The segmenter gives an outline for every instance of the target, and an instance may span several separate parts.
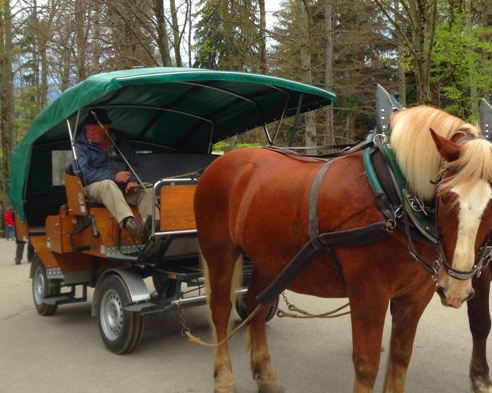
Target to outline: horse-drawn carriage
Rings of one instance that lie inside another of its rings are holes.
[[[372,392],[379,365],[383,321],[389,303],[394,318],[385,391],[404,392],[406,373],[419,318],[437,287],[444,304],[458,307],[478,290],[469,312],[474,341],[471,375],[475,391],[482,392],[491,386],[485,354],[485,342],[490,329],[488,306],[490,268],[479,278],[490,243],[492,220],[492,157],[490,144],[483,140],[477,128],[432,107],[401,110],[393,117],[393,101],[379,116],[383,120],[369,141],[334,160],[302,158],[270,148],[233,152],[221,158],[211,154],[213,143],[263,125],[269,142],[273,141],[266,127],[271,122],[330,104],[335,94],[305,84],[263,75],[201,70],[156,68],[133,70],[96,75],[65,92],[38,116],[12,156],[10,195],[17,218],[17,237],[31,242],[37,252],[31,266],[33,300],[40,315],[52,315],[59,305],[87,300],[87,287],[94,288],[92,307],[104,344],[115,353],[129,353],[139,342],[144,314],[206,303],[197,235],[208,265],[213,319],[219,341],[227,339],[231,292],[240,295],[235,309],[250,320],[252,367],[260,392],[282,391],[277,373],[270,361],[264,324],[272,315],[272,303],[282,288],[323,297],[350,297],[354,349],[355,392]],[[114,126],[128,134],[141,168],[141,181],[153,183],[152,195],[160,210],[147,241],[138,243],[127,230],[121,230],[106,208],[89,204],[84,192],[84,179],[71,172],[73,140],[82,131],[81,120],[95,108],[107,110]],[[215,364],[216,391],[235,392],[226,342],[217,348]],[[231,289],[237,261],[246,254],[241,289]],[[185,294],[184,285],[197,291]],[[301,268],[291,262],[301,258]],[[387,172],[383,183],[378,173]]]
[[[93,288],[92,313],[97,316],[100,333],[106,346],[115,353],[127,353],[134,349],[141,337],[144,314],[163,311],[173,308],[203,304],[207,301],[203,289],[203,272],[200,262],[193,207],[194,191],[201,172],[218,156],[211,153],[215,142],[263,126],[270,141],[267,125],[291,116],[328,105],[335,97],[333,93],[316,87],[276,77],[243,73],[174,68],[154,68],[111,72],[93,76],[64,92],[38,116],[12,155],[10,195],[15,212],[18,238],[31,243],[36,251],[31,267],[32,291],[35,306],[39,314],[47,316],[56,312],[58,305],[87,301],[87,288]],[[139,177],[142,183],[152,182],[152,198],[159,208],[159,217],[153,216],[151,234],[145,242],[138,242],[126,229],[121,229],[105,207],[91,204],[85,196],[83,176],[73,172],[74,154],[74,138],[83,131],[82,119],[95,108],[106,110],[112,120],[112,127],[123,131],[130,138],[140,170]],[[243,282],[247,283],[252,267],[245,264]],[[244,300],[237,303],[238,314],[245,316]]]

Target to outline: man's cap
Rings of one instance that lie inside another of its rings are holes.
[[[106,111],[107,110],[96,108],[92,109],[90,109],[89,112],[84,121],[85,124],[98,124],[99,122],[102,124],[111,124],[111,121]]]

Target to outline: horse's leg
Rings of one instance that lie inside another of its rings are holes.
[[[374,288],[365,290],[361,288],[356,290],[357,296],[349,295],[350,301],[353,344],[353,361],[355,372],[354,393],[372,393],[377,376],[379,367],[384,322],[389,300],[388,296],[374,294]]]
[[[208,287],[210,292],[209,297],[209,305],[211,312],[212,321],[215,331],[217,342],[220,342],[228,336],[229,328],[229,323],[232,307],[230,295],[233,281],[234,267],[235,253],[224,252],[222,253],[216,253],[210,261],[212,263],[208,265],[207,274]],[[232,373],[232,366],[227,341],[216,348],[214,367],[214,393],[235,393],[235,382]]]
[[[277,370],[272,364],[267,342],[266,331],[266,319],[268,307],[264,306],[251,321],[249,329],[249,333],[251,357],[251,368],[253,376],[258,386],[258,393],[279,393],[284,391],[280,383]],[[248,304],[249,312],[253,311],[257,304],[255,296],[259,293],[258,284],[254,273],[248,287]]]
[[[492,383],[489,374],[489,368],[486,356],[486,343],[491,327],[491,321],[489,307],[489,299],[491,272],[489,268],[482,273],[481,278],[474,278],[473,283],[473,287],[475,290],[475,296],[467,302],[467,307],[470,329],[473,340],[472,356],[470,366],[470,377],[473,391],[476,393],[492,393]]]
[[[423,312],[431,299],[434,292],[434,288],[431,284],[428,290],[392,300],[390,306],[392,317],[392,325],[390,350],[387,369],[384,386],[384,393],[405,393],[405,388],[407,371],[411,356],[418,323]]]

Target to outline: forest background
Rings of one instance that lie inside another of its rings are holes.
[[[0,0],[0,155],[0,207],[7,205],[11,151],[23,136],[36,115],[63,91],[93,74],[120,69],[161,66],[192,67],[271,74],[305,82],[334,91],[338,97],[333,106],[305,115],[296,136],[290,135],[287,126],[280,136],[277,144],[314,145],[342,144],[358,141],[373,128],[375,121],[375,93],[377,84],[381,84],[404,105],[431,104],[474,123],[478,122],[478,105],[481,97],[489,99],[492,89],[492,2],[486,0],[174,0]],[[243,143],[265,144],[260,132],[253,132],[219,148],[227,150]]]

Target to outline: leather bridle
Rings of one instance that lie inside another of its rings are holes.
[[[436,229],[438,230],[437,239],[438,258],[433,265],[438,269],[442,266],[449,276],[459,280],[467,280],[476,275],[479,278],[482,272],[489,264],[492,259],[492,248],[490,244],[490,237],[491,233],[490,231],[476,254],[474,267],[467,271],[461,271],[453,268],[448,262],[443,249],[440,235],[439,228],[436,221]],[[440,202],[440,198],[436,197],[436,220],[437,221]]]

